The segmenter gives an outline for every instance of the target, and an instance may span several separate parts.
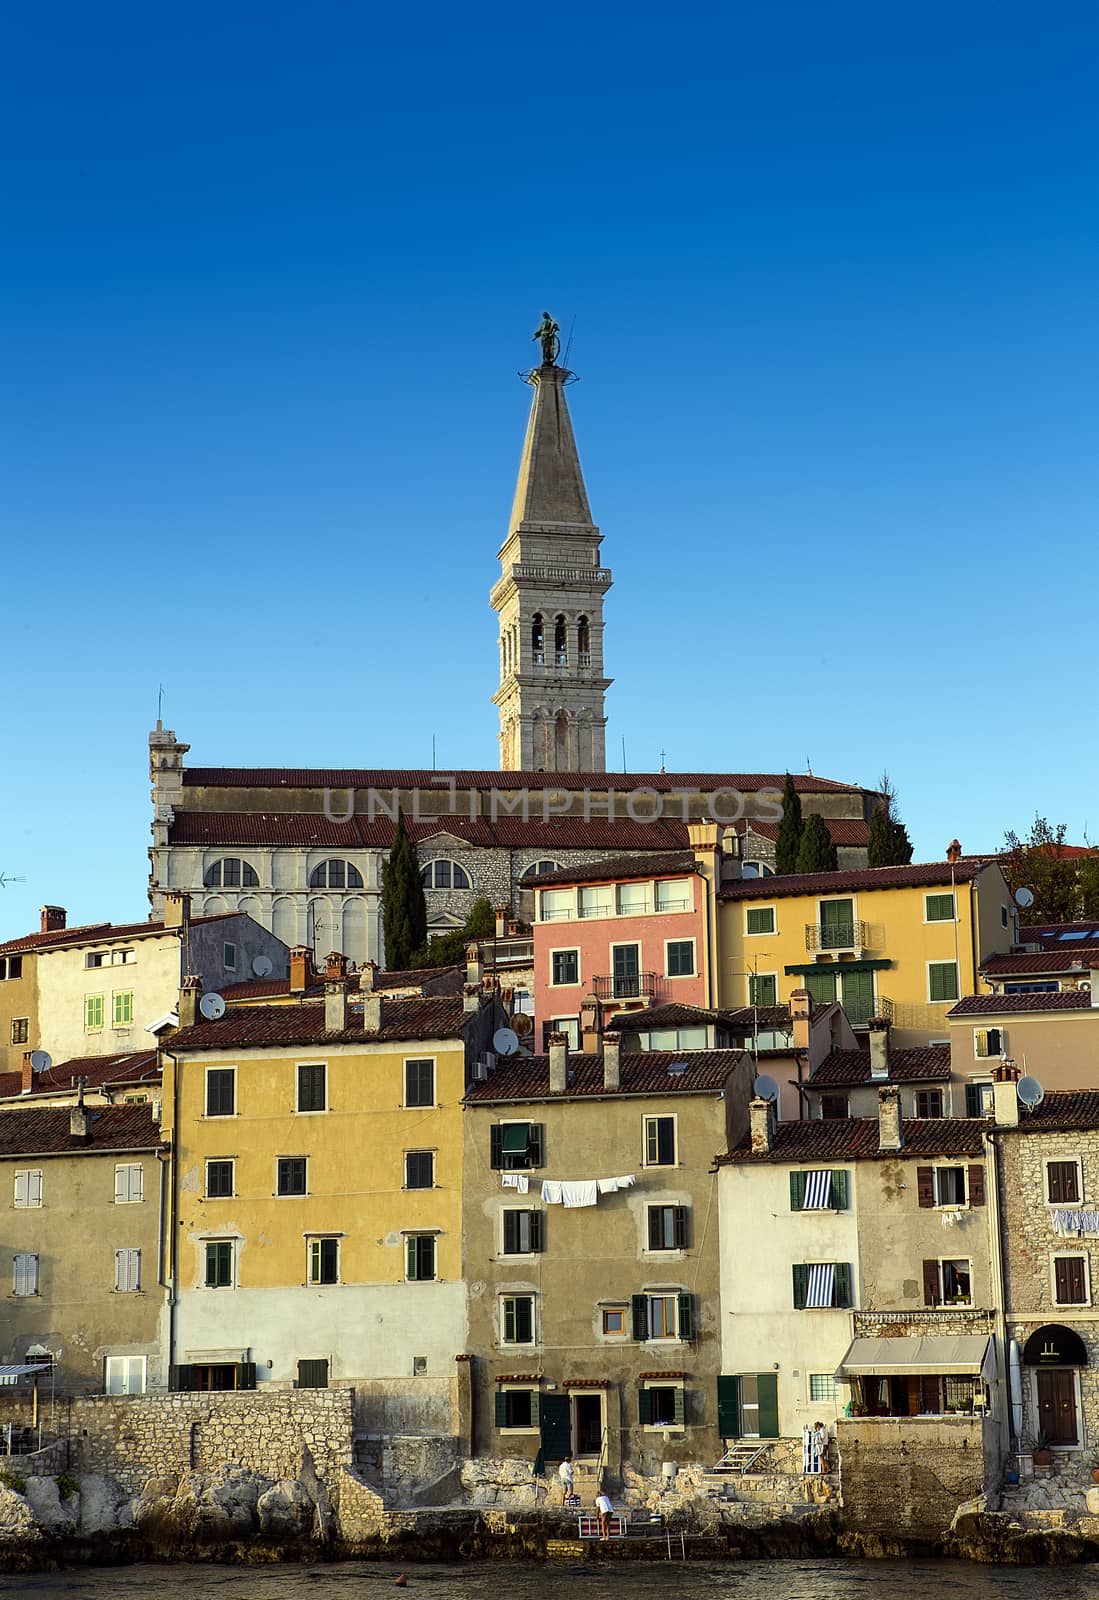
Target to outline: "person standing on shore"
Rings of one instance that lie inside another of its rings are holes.
[[[600,1532],[601,1541],[608,1541],[610,1534],[610,1518],[613,1513],[613,1502],[605,1491],[601,1491],[596,1498],[595,1506],[599,1516]]]
[[[566,1454],[558,1469],[558,1476],[562,1486],[563,1500],[569,1499],[574,1494],[574,1472],[571,1454]]]

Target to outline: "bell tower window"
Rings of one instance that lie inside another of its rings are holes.
[[[554,660],[556,666],[567,666],[567,642],[566,623],[563,615],[558,615],[555,620],[554,635]]]
[[[535,613],[532,619],[531,630],[531,645],[534,665],[539,666],[544,664],[544,628],[543,619],[541,613]]]
[[[580,667],[589,667],[591,663],[590,642],[590,628],[589,619],[585,614],[578,618],[577,635],[578,663]]]

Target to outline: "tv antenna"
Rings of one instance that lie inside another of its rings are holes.
[[[24,883],[28,880],[23,876],[15,876],[6,874],[0,870],[0,888],[6,887],[9,884]]]

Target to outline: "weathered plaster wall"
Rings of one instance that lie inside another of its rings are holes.
[[[840,1420],[837,1430],[841,1465],[845,1525],[855,1530],[936,1539],[948,1528],[959,1505],[982,1494],[986,1479],[997,1480],[999,1468],[998,1430],[991,1420],[968,1418]]]

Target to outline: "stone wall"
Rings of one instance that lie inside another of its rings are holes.
[[[361,1437],[407,1434],[452,1438],[459,1434],[457,1390],[457,1379],[453,1377],[398,1378],[357,1380],[353,1393],[353,1425],[355,1435]]]
[[[987,1482],[999,1483],[1000,1464],[998,1426],[991,1420],[967,1417],[840,1419],[837,1424],[845,1524],[855,1531],[936,1539],[949,1527],[959,1506],[982,1495]]]

